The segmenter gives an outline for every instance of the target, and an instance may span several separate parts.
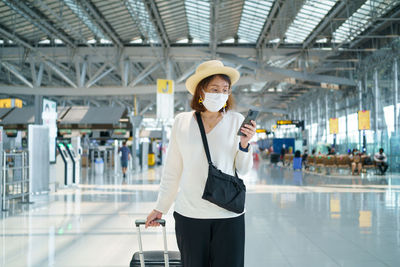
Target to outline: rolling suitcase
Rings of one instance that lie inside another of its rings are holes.
[[[164,251],[143,251],[142,244],[140,226],[145,224],[145,220],[136,220],[135,223],[138,233],[139,251],[135,252],[130,263],[130,267],[160,266],[173,267],[183,267],[181,260],[180,253],[179,251],[168,251],[167,246],[167,241],[165,225],[166,224],[165,220],[161,219],[156,221],[162,225],[164,244]]]

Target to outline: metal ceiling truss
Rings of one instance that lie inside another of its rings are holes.
[[[218,41],[218,28],[219,4],[220,0],[216,0],[211,2],[211,6],[210,11],[211,9],[210,20],[210,43],[211,57],[212,59],[216,59],[216,53]]]
[[[256,44],[256,48],[259,48],[265,46],[266,39],[270,30],[272,25],[277,19],[279,12],[285,0],[276,0],[273,5],[273,6],[265,23],[258,39]]]
[[[144,1],[145,5],[150,16],[154,26],[158,34],[161,41],[162,41],[163,47],[167,48],[170,47],[170,42],[162,20],[161,19],[156,3],[152,0],[147,0],[149,1]]]
[[[53,27],[41,13],[32,6],[28,6],[26,1],[12,0],[4,0],[2,1],[11,8],[16,11],[34,25],[45,33],[51,38],[54,39],[58,38],[67,44],[72,47],[77,47],[73,40],[63,32],[62,28],[57,29]]]
[[[145,107],[141,112],[148,112],[155,103],[155,82],[157,78],[174,78],[176,96],[183,98],[176,102],[176,107],[187,106],[187,94],[183,81],[193,73],[199,62],[210,59],[220,59],[239,70],[242,75],[233,94],[240,98],[246,95],[243,90],[250,88],[249,93],[256,89],[259,98],[246,103],[255,102],[248,105],[262,105],[264,112],[286,114],[284,110],[293,99],[299,99],[304,92],[321,89],[323,84],[332,84],[339,85],[339,89],[356,87],[351,75],[359,63],[361,53],[371,53],[370,47],[366,45],[365,40],[382,38],[381,30],[392,23],[397,23],[400,11],[394,10],[383,18],[374,18],[375,23],[350,42],[331,43],[334,32],[368,0],[338,1],[306,38],[303,43],[289,44],[285,42],[285,34],[306,0],[276,0],[273,4],[255,43],[242,45],[236,43],[224,44],[219,38],[222,31],[219,27],[219,15],[223,13],[223,0],[210,1],[210,7],[208,44],[195,45],[190,40],[182,46],[171,42],[167,32],[172,30],[171,37],[175,43],[177,30],[169,23],[165,25],[162,16],[169,16],[164,6],[159,9],[160,2],[155,0],[144,1],[140,0],[125,1],[122,5],[128,9],[134,24],[142,33],[143,43],[138,45],[124,43],[115,24],[108,22],[92,0],[84,0],[76,2],[79,7],[113,44],[102,45],[97,42],[93,45],[52,7],[51,2],[39,0],[34,2],[10,0],[2,0],[5,4],[45,34],[51,41],[49,46],[38,45],[22,36],[18,36],[14,31],[0,25],[0,35],[6,38],[3,42],[0,65],[0,71],[6,74],[1,78],[0,93],[20,95],[50,95],[65,102],[82,103],[72,97],[82,98],[94,105],[130,105],[128,98],[134,94],[140,96]],[[148,26],[155,28],[151,33],[143,32],[145,28],[134,14],[144,16]],[[13,46],[14,42],[25,48],[22,55],[19,47]],[[54,39],[60,39],[64,44],[54,45]],[[135,3],[143,4],[140,10],[135,7]],[[328,39],[325,43],[316,42],[322,38]],[[120,98],[109,98],[113,95],[120,95]],[[251,86],[255,83],[259,83],[255,89]],[[150,37],[160,40],[151,42]],[[78,42],[87,46],[77,46]],[[48,19],[45,14],[52,14]]]
[[[123,47],[123,44],[121,40],[117,35],[114,29],[112,29],[111,25],[108,24],[106,20],[104,20],[104,17],[91,2],[90,0],[80,0],[79,2],[84,8],[81,10],[89,11],[87,15],[91,15],[95,19],[91,20],[96,23],[98,27],[102,29],[105,34],[113,43],[119,47]]]

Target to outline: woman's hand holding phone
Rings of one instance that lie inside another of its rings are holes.
[[[250,140],[251,140],[256,132],[256,122],[253,120],[251,120],[251,125],[249,124],[244,124],[242,128],[241,127],[240,132],[244,134],[240,138],[240,144],[242,148],[247,148],[248,145]]]

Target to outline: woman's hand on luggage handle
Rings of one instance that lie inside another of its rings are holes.
[[[151,227],[155,227],[160,226],[160,224],[154,221],[162,218],[162,213],[156,210],[153,210],[147,217],[146,223],[145,226],[146,228],[150,226]]]

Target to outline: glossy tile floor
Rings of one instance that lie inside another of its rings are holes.
[[[370,174],[361,176],[315,174],[308,172],[293,172],[290,168],[274,166],[261,161],[244,179],[248,186],[246,222],[246,266],[400,266],[400,175],[375,176]],[[83,171],[82,185],[74,188],[60,189],[55,193],[31,197],[35,204],[27,205],[11,203],[7,212],[2,212],[0,223],[0,266],[128,266],[132,254],[138,250],[136,229],[133,224],[135,219],[144,218],[152,208],[156,199],[161,170],[159,167],[139,174],[131,174],[125,180],[112,172],[101,176],[95,176],[90,172]],[[163,249],[161,229],[150,229],[142,234],[145,249]],[[169,250],[177,250],[174,232],[174,221],[170,212],[166,217]]]

